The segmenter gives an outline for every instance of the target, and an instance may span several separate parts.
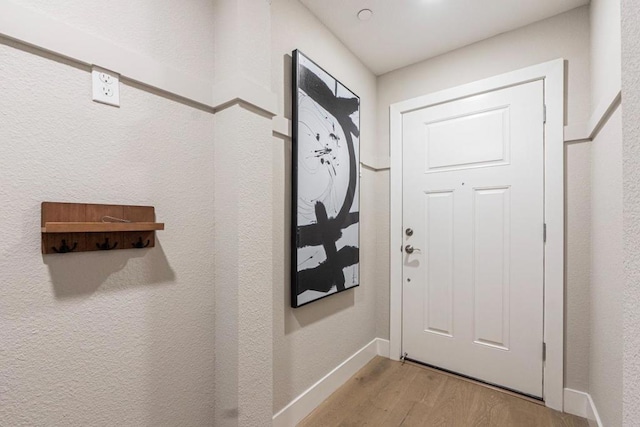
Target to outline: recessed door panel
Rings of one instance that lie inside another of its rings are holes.
[[[453,308],[452,304],[454,267],[453,262],[453,211],[454,207],[452,191],[425,194],[425,227],[427,231],[426,252],[427,263],[426,268],[426,282],[424,298],[424,330],[434,333],[448,336],[452,336]]]
[[[426,157],[426,172],[439,172],[447,170],[463,169],[472,167],[493,166],[508,163],[509,145],[509,107],[501,107],[493,110],[476,112],[457,117],[443,119],[435,122],[429,122],[425,123],[427,144]]]
[[[509,320],[510,302],[509,298],[510,266],[510,210],[509,187],[489,189],[474,189],[473,264],[474,325],[475,343],[492,346],[506,350],[509,350]]]

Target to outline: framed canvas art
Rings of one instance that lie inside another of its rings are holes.
[[[360,101],[359,97],[297,49],[293,54],[292,184],[292,260],[291,305],[295,308],[359,285],[359,161]]]

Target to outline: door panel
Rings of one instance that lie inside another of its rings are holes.
[[[430,238],[427,242],[426,250],[427,262],[427,269],[424,299],[425,322],[424,329],[430,332],[451,336],[453,331],[453,271],[454,267],[453,258],[453,192],[426,193],[425,203],[426,207],[425,211],[426,215],[425,222]]]
[[[473,213],[474,218],[473,237],[473,285],[474,307],[474,342],[508,350],[509,329],[510,241],[510,212],[509,187],[493,189],[475,189]]]
[[[417,249],[411,253],[404,251],[403,282],[403,349],[410,358],[538,397],[542,397],[543,241],[544,206],[543,181],[543,81],[538,81],[417,110],[403,115],[403,228],[413,228],[412,236],[405,235],[404,243]]]
[[[426,124],[426,163],[428,172],[439,172],[446,170],[465,169],[471,167],[491,166],[508,163],[509,142],[508,137],[509,107],[501,107],[494,110],[473,113],[465,116],[456,117]],[[485,137],[481,140],[477,139],[479,134]]]

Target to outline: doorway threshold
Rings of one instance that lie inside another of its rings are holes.
[[[444,375],[459,379],[468,382],[515,397],[519,398],[538,405],[545,406],[545,403],[543,399],[494,384],[452,371],[412,359],[407,357],[404,361],[418,367],[428,370],[435,371]]]

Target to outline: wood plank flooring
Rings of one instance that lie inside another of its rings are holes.
[[[421,426],[520,427],[537,426],[588,427],[587,421],[581,418],[551,410],[537,403],[418,365],[408,363],[404,364],[380,357],[376,357],[299,424],[298,427],[365,426]]]

